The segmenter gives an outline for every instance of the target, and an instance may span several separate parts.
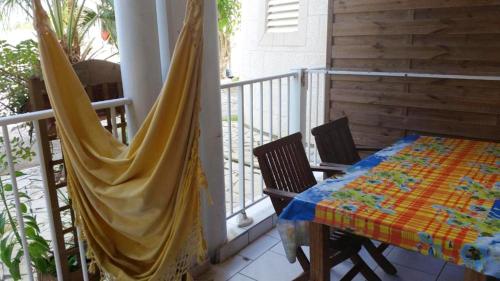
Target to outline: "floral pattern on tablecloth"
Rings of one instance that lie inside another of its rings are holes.
[[[289,262],[295,262],[296,247],[308,244],[308,222],[313,221],[351,232],[458,264],[462,264],[476,271],[499,278],[500,270],[500,144],[469,140],[420,136],[409,136],[365,159],[352,166],[343,177],[328,179],[298,195],[281,214],[278,227]]]

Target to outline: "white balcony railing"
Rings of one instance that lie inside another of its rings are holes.
[[[262,193],[263,185],[259,167],[252,154],[253,148],[259,145],[298,131],[302,133],[304,146],[310,162],[317,164],[320,160],[311,131],[316,126],[323,124],[328,118],[329,103],[328,80],[335,76],[350,75],[363,76],[425,78],[499,81],[500,77],[492,76],[451,75],[442,74],[422,73],[363,71],[350,71],[321,68],[310,68],[284,74],[222,85],[221,89],[225,168],[226,188],[226,207],[227,219],[241,213],[241,226],[248,224],[245,209],[266,198]]]
[[[0,212],[2,216],[3,228],[7,219],[3,215],[6,210],[5,205],[13,207],[15,214],[16,228],[19,235],[17,239],[22,240],[10,250],[22,250],[24,259],[21,263],[20,272],[23,280],[34,280],[36,271],[32,264],[28,240],[29,233],[26,233],[26,216],[29,215],[37,218],[42,237],[50,242],[50,248],[55,264],[58,280],[62,281],[62,271],[60,254],[58,250],[52,209],[50,202],[48,188],[48,176],[46,172],[45,159],[49,155],[44,155],[44,151],[38,143],[40,136],[40,130],[39,123],[34,121],[52,118],[54,114],[52,109],[39,111],[0,118],[0,125],[2,129],[3,150],[6,160],[6,168],[3,172],[8,172],[8,176],[0,176],[0,182],[2,190],[2,200],[5,204],[0,204]],[[28,134],[26,127],[21,124],[32,123],[35,133],[31,147],[35,149],[37,160],[20,163],[16,161],[19,153],[19,139],[26,138]],[[116,108],[131,105],[131,100],[124,98],[92,103],[95,110],[106,109],[110,110],[112,132],[114,136],[118,136]],[[88,277],[84,245],[79,242],[80,262],[84,280],[88,280]],[[0,262],[0,280],[13,280],[6,265]],[[52,147],[52,153],[61,153],[60,148]],[[14,146],[10,143],[15,140]],[[28,203],[25,198],[30,198]],[[4,228],[0,234],[4,234]],[[2,239],[6,239],[6,233]],[[5,194],[8,189],[9,194]],[[35,195],[39,197],[33,199]],[[15,133],[17,136],[12,137]]]
[[[221,85],[223,144],[226,187],[226,213],[228,219],[236,215],[240,215],[239,226],[245,226],[251,224],[251,219],[246,216],[246,209],[267,197],[262,193],[264,185],[257,162],[253,156],[253,148],[263,144],[298,131],[302,132],[307,153],[311,162],[318,162],[318,155],[309,130],[315,126],[323,123],[325,114],[324,83],[324,74],[316,71],[300,70],[293,72],[250,80]]]

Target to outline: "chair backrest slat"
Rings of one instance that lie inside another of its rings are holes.
[[[254,149],[254,154],[257,158],[259,163],[266,187],[291,192],[299,193],[309,188],[317,183],[311,170],[301,139],[302,137],[300,132],[260,146]]]
[[[341,118],[323,125],[313,128],[311,132],[315,138],[316,143],[320,157],[323,162],[328,162],[340,164],[351,165],[357,162],[361,159],[357,152],[353,138],[349,128],[347,117]]]
[[[300,190],[299,177],[299,176],[296,170],[295,171],[295,166],[293,162],[294,161],[292,153],[289,147],[284,145],[282,149],[284,157],[284,160],[286,164],[286,172],[288,176],[288,182],[290,191],[294,192],[298,192]]]

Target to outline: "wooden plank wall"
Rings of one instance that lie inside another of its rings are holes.
[[[329,46],[327,56],[327,65],[339,70],[407,72],[500,76],[500,0],[330,0],[330,14]],[[354,137],[358,145],[383,147],[405,135],[415,132],[425,134],[455,136],[500,141],[500,81],[457,80],[418,78],[378,77],[335,75],[330,78],[330,120],[345,115],[349,117]]]

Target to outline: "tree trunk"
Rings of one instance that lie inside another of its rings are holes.
[[[219,31],[219,47],[220,69],[220,77],[221,79],[226,77],[226,71],[229,67],[231,56],[231,54],[230,37],[222,32]]]

